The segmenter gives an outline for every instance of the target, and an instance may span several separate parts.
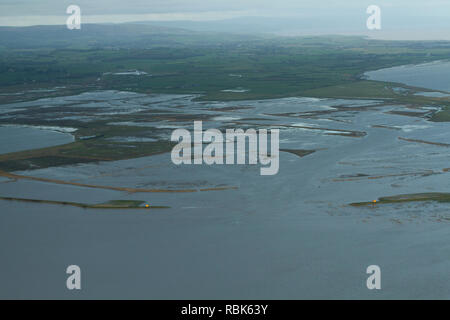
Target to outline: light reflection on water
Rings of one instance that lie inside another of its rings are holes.
[[[74,141],[72,134],[28,127],[0,126],[0,154],[1,154],[32,149],[36,149],[69,143]]]

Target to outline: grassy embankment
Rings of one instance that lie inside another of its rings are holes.
[[[89,188],[98,189],[104,189],[108,190],[121,191],[131,193],[173,193],[194,192],[232,190],[236,189],[236,187],[215,187],[195,189],[152,189],[136,188],[122,187],[99,185],[95,185],[72,182],[54,179],[43,178],[30,176],[21,175],[0,171],[0,176],[8,178],[14,180],[30,180],[65,185],[69,185]]]
[[[349,205],[357,207],[366,206],[371,206],[385,204],[405,203],[410,202],[417,202],[434,201],[439,202],[446,203],[450,202],[450,193],[418,193],[416,194],[409,194],[393,196],[379,198],[376,202],[372,201],[364,202],[352,203]]]
[[[15,201],[34,203],[46,204],[59,205],[63,205],[77,207],[87,209],[146,209],[144,210],[153,209],[166,209],[171,207],[165,206],[155,206],[145,205],[145,201],[133,200],[113,200],[105,203],[97,204],[87,204],[83,203],[62,201],[44,200],[31,199],[10,197],[1,197],[0,195],[0,200]]]

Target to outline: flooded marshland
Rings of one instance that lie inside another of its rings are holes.
[[[0,119],[27,119],[45,116],[47,125],[64,121],[75,126],[101,120],[105,125],[130,128],[107,141],[120,141],[120,148],[134,148],[136,142],[169,140],[173,130],[179,128],[193,129],[193,120],[202,120],[204,128],[280,129],[279,173],[273,176],[260,176],[259,165],[173,165],[169,153],[116,161],[103,161],[16,171],[16,175],[39,178],[43,180],[0,177],[0,196],[7,197],[80,202],[94,204],[117,199],[140,200],[150,204],[171,207],[161,211],[86,209],[44,203],[40,204],[0,200],[0,234],[2,267],[0,297],[35,298],[232,298],[236,299],[311,298],[450,298],[450,276],[446,271],[450,264],[449,204],[427,201],[356,207],[349,206],[352,202],[370,201],[383,196],[427,192],[450,192],[450,148],[449,123],[427,120],[440,108],[427,106],[419,108],[376,100],[321,99],[301,97],[255,101],[197,101],[195,95],[151,95],[112,91],[102,91],[0,106],[10,111],[0,114]],[[75,263],[83,269],[84,289],[75,294],[65,289],[65,267]],[[377,264],[383,269],[383,291],[371,292],[365,286],[367,265]],[[27,139],[5,130],[4,145],[18,145]],[[126,192],[100,186],[112,187],[191,192]]]

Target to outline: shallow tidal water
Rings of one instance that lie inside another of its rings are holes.
[[[70,143],[74,140],[73,136],[68,133],[57,132],[57,131],[46,130],[30,127],[6,126],[0,126],[0,154],[42,148]]]
[[[370,80],[385,81],[402,83],[407,85],[442,91],[450,92],[450,61],[438,61],[434,62],[417,65],[409,65],[383,69],[374,71],[368,72],[366,74]]]
[[[176,110],[185,114],[210,114],[212,119],[204,122],[204,128],[227,126],[280,128],[280,149],[315,149],[315,153],[302,158],[288,152],[280,152],[280,170],[276,176],[260,176],[259,165],[189,165],[175,166],[167,154],[128,160],[26,171],[19,174],[98,185],[140,188],[195,189],[222,187],[236,187],[230,190],[183,193],[130,193],[25,180],[0,180],[0,196],[95,203],[116,199],[143,200],[150,204],[171,206],[171,209],[150,211],[87,209],[55,205],[0,201],[0,259],[2,263],[0,275],[0,298],[65,298],[256,299],[339,298],[343,299],[450,298],[450,235],[448,231],[450,219],[449,204],[421,202],[353,208],[349,203],[376,199],[383,196],[423,192],[450,192],[449,167],[450,148],[398,139],[423,140],[450,144],[449,123],[432,123],[420,117],[395,114],[391,111],[413,111],[405,106],[385,105],[378,101],[361,101],[302,98],[231,102],[194,102],[192,96],[144,95],[113,92],[97,92],[44,102],[50,104],[88,101],[88,105],[105,105],[116,111],[128,103],[136,109]],[[82,291],[66,290],[66,267],[72,264],[80,265],[82,272]],[[383,290],[368,290],[366,268],[373,264],[381,266]],[[153,121],[145,126],[163,126],[192,128],[192,121],[169,122]],[[336,135],[337,130],[366,133],[360,137]]]

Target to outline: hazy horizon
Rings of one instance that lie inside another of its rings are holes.
[[[0,4],[0,26],[64,25],[68,16],[65,11],[69,5],[76,4],[82,8],[82,23],[122,23],[144,21],[167,24],[175,26],[190,24],[194,29],[201,28],[223,31],[233,27],[232,32],[252,32],[244,22],[239,30],[240,25],[232,26],[235,21],[251,20],[254,24],[249,26],[261,32],[285,35],[314,35],[329,34],[352,35],[366,35],[374,38],[414,40],[450,40],[450,36],[447,31],[450,27],[450,23],[447,18],[450,7],[450,2],[444,0],[416,1],[399,0],[394,3],[386,0],[348,0],[344,2],[335,0],[300,1],[282,0],[276,2],[265,0],[228,1],[208,0],[193,0],[188,2],[183,0],[131,0],[126,3],[116,0],[99,0],[95,2],[84,0],[44,0],[31,2],[27,0],[3,0]],[[366,10],[372,3],[381,7],[382,29],[375,31],[367,30],[365,23],[368,17]]]

